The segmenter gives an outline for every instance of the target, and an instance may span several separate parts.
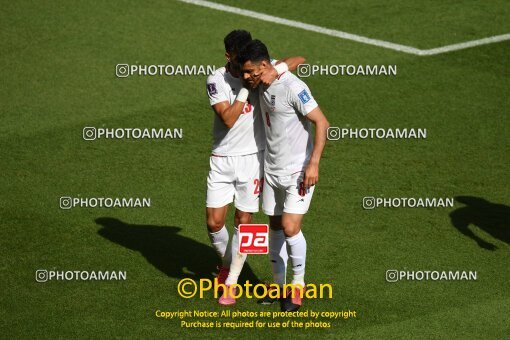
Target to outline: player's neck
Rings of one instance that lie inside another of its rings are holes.
[[[282,73],[276,77],[277,78],[273,81],[275,82],[279,82],[283,77],[286,73],[287,72],[284,72]],[[271,68],[274,69],[275,69],[275,67],[271,65]]]

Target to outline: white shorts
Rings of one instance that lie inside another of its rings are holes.
[[[219,208],[227,205],[231,203],[235,200],[235,207],[244,212],[259,212],[259,196],[262,191],[263,175],[263,166],[264,150],[257,153],[240,156],[210,156],[210,169],[207,181],[207,191],[206,206],[209,208]]]
[[[283,176],[277,176],[266,173],[263,189],[263,204],[262,204],[264,213],[269,216],[277,216],[282,215],[282,212],[296,214],[306,214],[309,208],[313,194],[315,186],[305,189],[303,182],[303,172],[298,172],[291,175]]]

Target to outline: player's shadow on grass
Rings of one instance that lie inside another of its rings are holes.
[[[168,276],[176,278],[183,278],[187,277],[195,279],[206,278],[212,279],[216,267],[219,262],[217,254],[211,247],[179,234],[183,228],[172,226],[141,225],[124,223],[120,220],[109,217],[96,218],[95,222],[102,227],[97,233],[112,242],[141,253],[149,263]],[[261,283],[246,261],[239,279],[240,283],[248,280],[254,284]]]
[[[467,196],[459,196],[455,198],[457,202],[464,203],[465,207],[459,208],[450,213],[451,222],[461,233],[476,241],[479,246],[488,250],[496,250],[497,246],[481,238],[474,233],[471,225],[476,226],[493,237],[510,244],[510,207],[505,205],[492,203],[482,198]]]

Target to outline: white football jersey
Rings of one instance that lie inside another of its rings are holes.
[[[212,154],[219,156],[236,156],[252,154],[265,149],[265,138],[263,124],[259,110],[254,107],[259,105],[258,94],[250,90],[250,94],[244,108],[244,110],[232,128],[228,129],[221,119],[217,114],[214,119]],[[232,76],[224,67],[218,69],[211,75],[207,78],[207,91],[211,107],[212,106],[223,101],[228,101],[232,106],[238,93],[242,87],[242,83],[240,79]]]
[[[318,106],[306,84],[290,72],[285,72],[268,87],[259,85],[260,105],[265,125],[266,145],[264,171],[270,174],[281,176],[289,175],[304,170],[310,158],[313,148],[311,128],[311,123],[305,116]]]

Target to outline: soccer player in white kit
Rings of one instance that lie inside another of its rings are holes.
[[[262,190],[263,176],[263,157],[265,145],[265,137],[262,119],[258,109],[257,93],[252,93],[244,87],[240,78],[239,67],[235,59],[239,49],[252,40],[250,33],[243,30],[236,30],[229,33],[224,40],[227,62],[226,66],[218,69],[207,80],[207,91],[210,103],[215,113],[212,154],[210,158],[210,169],[207,181],[206,216],[209,235],[212,245],[222,260],[222,264],[219,269],[218,282],[228,285],[236,284],[247,255],[238,253],[239,242],[237,228],[239,224],[251,223],[253,213],[259,211],[259,196]],[[273,72],[267,72],[264,82],[269,83],[290,67],[294,69],[305,60],[300,57],[285,59],[285,63],[278,64]],[[228,206],[233,200],[236,208],[234,220],[234,233],[229,246],[229,234],[225,225]],[[236,303],[229,293],[227,289],[217,302],[227,305]]]
[[[305,83],[289,72],[282,73],[270,86],[260,85],[260,79],[263,73],[273,71],[266,45],[258,40],[252,40],[239,52],[238,59],[245,82],[252,88],[259,88],[260,107],[264,121],[266,140],[266,145],[264,167],[265,179],[263,187],[263,212],[270,217],[270,230],[277,231],[282,229],[286,239],[276,239],[270,234],[270,258],[272,265],[274,281],[281,286],[285,285],[286,260],[281,255],[285,246],[292,263],[293,278],[292,283],[294,287],[292,292],[285,292],[287,296],[281,299],[281,308],[285,311],[293,311],[300,308],[305,285],[304,279],[306,256],[306,241],[301,230],[302,217],[307,213],[319,175],[319,164],[326,141],[327,131],[329,124]],[[312,142],[311,122],[315,125],[315,135]]]

